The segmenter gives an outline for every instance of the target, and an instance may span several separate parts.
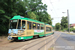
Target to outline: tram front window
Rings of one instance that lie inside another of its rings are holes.
[[[21,20],[19,20],[18,25],[18,29],[21,29]]]
[[[21,24],[21,20],[11,20],[10,25],[10,29],[17,29],[15,28],[20,29],[25,29],[25,21],[22,21],[22,27]]]
[[[16,29],[17,21],[19,20],[11,20],[10,25],[10,29]]]
[[[21,25],[21,20],[19,20],[18,25],[18,29],[25,29],[25,21],[22,21],[22,28]]]

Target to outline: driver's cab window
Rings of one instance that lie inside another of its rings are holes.
[[[25,23],[25,21],[22,21],[22,29],[25,29],[26,28]]]

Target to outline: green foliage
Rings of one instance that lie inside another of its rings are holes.
[[[75,32],[75,28],[70,28],[70,32],[71,31]]]
[[[61,22],[61,28],[62,30],[66,28],[68,28],[68,24],[67,17],[62,17]]]
[[[1,29],[0,27],[1,33],[0,31],[1,34],[0,35],[4,34],[3,35],[8,33],[8,30],[9,26],[8,28],[9,24],[9,19],[16,15],[20,15],[26,17],[37,20],[50,24],[52,24],[52,20],[51,16],[47,13],[47,5],[42,3],[42,0],[22,0],[24,1],[20,0],[8,0],[10,1],[6,0],[0,0],[0,25]]]
[[[0,10],[0,14],[2,14],[6,12],[4,10]]]
[[[64,32],[69,30],[67,29],[69,28],[65,28],[61,31],[65,31]]]
[[[29,19],[30,18],[36,20],[36,15],[32,12],[28,12]]]
[[[55,30],[58,30],[56,31],[60,30],[61,26],[60,23],[56,23],[55,28]]]
[[[72,31],[75,32],[75,29]]]
[[[42,0],[31,0],[33,1],[28,0],[30,1],[26,0],[27,2],[26,7],[27,7],[27,11],[25,12],[32,12],[37,16],[35,18],[40,21],[43,22],[47,23],[52,25],[52,19],[50,15],[46,12],[47,10],[47,5],[46,4],[42,5],[44,4],[40,1]],[[28,16],[30,16],[29,13]],[[32,16],[31,18],[33,19]],[[24,1],[25,1],[25,0],[24,0]]]
[[[73,31],[74,29],[75,28],[70,28],[70,31]]]
[[[24,6],[22,1],[14,0],[8,0],[10,1],[6,0],[0,0],[0,28],[1,26],[0,31],[1,34],[0,35],[7,35],[8,31],[9,26],[8,28],[9,24],[9,19],[13,17],[15,15],[20,15],[25,16],[25,14],[26,8]],[[17,2],[18,2],[18,3],[17,4]]]

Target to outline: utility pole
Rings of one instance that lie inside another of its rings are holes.
[[[69,10],[67,8],[67,14],[68,26],[68,31],[70,34],[70,29],[69,18]]]

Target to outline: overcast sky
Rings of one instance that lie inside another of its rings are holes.
[[[53,19],[52,24],[54,25],[59,22],[60,24],[61,20],[62,15],[63,16],[67,16],[67,8],[69,11],[70,24],[71,24],[75,23],[75,0],[42,0],[42,2],[48,6],[47,8],[47,12],[50,14]],[[64,12],[66,13],[61,13]]]

